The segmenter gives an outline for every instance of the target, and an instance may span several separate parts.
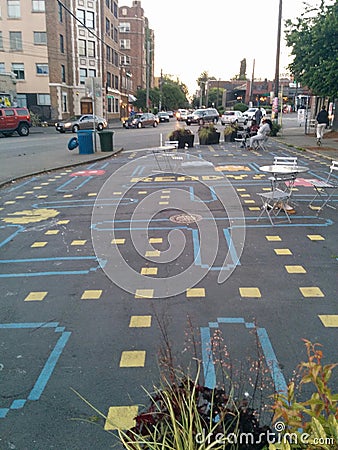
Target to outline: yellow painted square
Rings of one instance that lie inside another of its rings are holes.
[[[27,191],[25,192],[23,193],[25,194],[33,194],[33,191]]]
[[[81,298],[81,299],[86,300],[94,299],[98,299],[100,298],[102,294],[102,290],[85,290],[82,295]]]
[[[325,327],[337,327],[338,329],[338,315],[321,315],[317,316],[319,317]]]
[[[114,238],[116,239],[112,239],[111,244],[121,245],[125,244],[126,239],[124,238]]]
[[[303,266],[297,265],[286,265],[285,267],[288,273],[306,273],[306,271]]]
[[[159,205],[167,205],[170,203],[165,201],[161,201],[160,200]]]
[[[19,199],[23,199],[26,197],[24,196],[17,196],[14,198]]]
[[[308,238],[313,241],[320,240],[325,240],[325,238],[323,236],[319,235],[307,235]]]
[[[30,292],[28,296],[23,300],[25,301],[43,301],[46,296],[48,292]]]
[[[169,190],[162,190],[162,193],[165,193],[163,194],[167,193],[171,193],[171,191]]]
[[[97,193],[88,193],[88,197],[92,197],[97,196]]]
[[[50,184],[47,182],[43,182],[45,183],[41,183],[41,186],[46,186]]]
[[[271,188],[269,188],[265,187],[265,189],[263,186],[262,191],[271,191]]]
[[[7,201],[3,203],[5,204],[3,205],[9,205],[14,204],[17,202],[15,201]]]
[[[292,252],[288,249],[274,249],[274,250],[277,256],[278,255],[292,255]]]
[[[266,238],[269,241],[280,241],[283,240],[279,237],[281,236],[275,235],[267,235]]]
[[[240,197],[245,198],[251,197],[251,195],[246,193],[247,194],[240,194]]]
[[[260,208],[258,207],[249,207],[248,209],[251,211],[260,211]]]
[[[154,267],[145,267],[141,269],[141,275],[157,275],[158,271],[158,268]]]
[[[137,405],[133,406],[124,406],[110,407],[108,411],[107,417],[105,422],[104,429],[105,431],[121,429],[122,430],[128,430],[134,427],[136,424],[135,418],[138,414],[138,406]]]
[[[120,195],[123,193],[120,191],[117,191],[113,192],[113,195]]]
[[[135,293],[135,298],[153,298],[154,290],[152,289],[137,289]]]
[[[161,197],[159,198],[164,199],[168,199],[171,197],[168,195],[161,195]]]
[[[121,357],[119,366],[122,367],[144,367],[145,363],[146,352],[142,350],[135,350],[133,351],[123,351]]]
[[[316,287],[300,287],[299,289],[304,297],[324,297],[324,295],[320,288]]]
[[[47,242],[34,242],[31,246],[31,248],[40,248],[44,247],[49,243]]]
[[[40,190],[43,188],[41,186],[37,186],[32,188],[35,190]]]
[[[57,235],[59,232],[59,230],[49,230],[45,232],[45,235]]]
[[[56,179],[62,178],[61,175],[56,175],[55,178]]]
[[[81,246],[86,244],[87,240],[73,240],[70,245],[73,246]]]
[[[149,242],[150,244],[161,243],[163,242],[163,238],[149,238]]]
[[[49,198],[48,197],[48,195],[41,195],[36,197],[39,199]]]
[[[56,223],[59,225],[64,225],[69,223],[71,221],[69,220],[61,220]]]
[[[244,188],[239,188],[235,190],[237,190],[237,192],[244,192],[247,190]]]
[[[247,204],[255,204],[255,200],[244,200],[244,203]]]
[[[62,196],[64,197],[62,198],[70,198],[74,196],[71,194],[66,194]]]
[[[260,288],[253,287],[249,287],[247,288],[239,288],[240,293],[241,297],[262,298],[261,297],[261,293],[259,289]]]
[[[138,191],[138,194],[142,195],[147,194],[147,191]]]
[[[160,255],[160,251],[156,250],[154,251],[147,251],[145,255],[145,257],[159,257]]]
[[[186,291],[186,297],[190,298],[191,297],[205,297],[205,288],[188,288]]]
[[[129,327],[134,327],[138,328],[149,327],[151,326],[152,316],[148,315],[143,315],[145,316],[131,316],[130,320]]]
[[[5,209],[1,207],[0,210],[1,210]]]

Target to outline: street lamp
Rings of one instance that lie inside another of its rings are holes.
[[[282,12],[282,0],[279,0],[279,10],[278,19],[277,40],[276,55],[275,76],[274,97],[273,110],[274,114],[274,118],[277,119],[278,117],[278,104],[279,82],[279,73],[280,51],[281,32]]]

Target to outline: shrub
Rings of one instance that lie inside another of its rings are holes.
[[[193,134],[190,129],[182,127],[179,127],[174,130],[168,135],[168,139],[171,141],[176,141],[181,137],[185,136],[189,136]]]
[[[248,108],[248,106],[243,103],[236,103],[233,108],[234,110],[238,110],[242,112],[245,112]]]

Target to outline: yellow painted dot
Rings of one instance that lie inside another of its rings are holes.
[[[260,211],[260,208],[258,207],[249,207],[248,209],[251,211]]]
[[[25,194],[33,194],[33,191],[27,191],[25,192],[23,193]]]
[[[141,275],[157,275],[158,271],[158,268],[154,267],[145,267],[141,269]]]
[[[62,198],[70,198],[74,196],[71,194],[66,194],[62,196],[64,197]]]
[[[159,257],[160,255],[160,251],[156,250],[154,251],[147,251],[145,255],[145,257]]]
[[[135,293],[135,298],[153,298],[154,292],[154,290],[152,289],[137,289]]]
[[[147,194],[147,191],[138,191],[138,194],[142,195]]]
[[[162,193],[165,193],[163,194],[167,193],[171,193],[171,191],[169,190],[162,190]]]
[[[81,246],[86,244],[87,240],[73,240],[70,245],[73,246]]]
[[[39,199],[49,198],[48,197],[48,195],[41,195],[36,197]]]
[[[61,220],[56,223],[59,225],[64,225],[69,223],[71,221],[69,220]]]
[[[55,178],[56,179],[62,178],[61,175],[56,175]]]
[[[18,199],[23,199],[26,197],[24,196],[18,196],[14,198]]]
[[[299,289],[304,297],[324,297],[324,295],[320,288],[316,287],[300,287]]]
[[[267,238],[266,239],[269,241],[280,241],[283,240],[279,237],[281,236],[275,235],[269,235],[265,237]]]
[[[292,252],[288,249],[274,249],[274,250],[277,256],[278,255],[292,255]]]
[[[251,195],[249,194],[240,194],[240,197],[245,198],[251,197]]]
[[[107,416],[104,427],[104,430],[108,431],[111,430],[128,430],[132,428],[137,424],[135,418],[138,414],[138,406],[136,405],[134,406],[117,406],[109,408]]]
[[[266,188],[262,188],[262,191],[271,191],[271,188],[270,188],[264,187]]]
[[[126,239],[124,238],[118,238],[120,239],[115,238],[117,239],[112,239],[111,244],[113,244],[120,245],[125,244]]]
[[[325,240],[325,238],[323,236],[319,235],[307,235],[308,238],[313,241],[320,240]]]
[[[98,299],[100,298],[102,294],[102,290],[85,290],[82,295],[81,298],[81,299],[86,300],[94,299]]]
[[[193,297],[205,297],[205,288],[188,288],[186,291],[186,297],[190,298]]]
[[[45,232],[45,235],[57,235],[59,232],[59,230],[49,230]]]
[[[319,317],[325,327],[337,327],[338,329],[338,315],[321,315],[317,316]]]
[[[5,204],[3,205],[9,205],[14,204],[17,202],[15,201],[7,201],[3,203]]]
[[[235,190],[237,190],[237,192],[244,192],[247,190],[244,188],[239,188]]]
[[[149,243],[153,244],[156,243],[161,243],[163,242],[163,238],[149,238]]]
[[[244,203],[247,204],[255,204],[255,200],[244,200]]]
[[[32,188],[35,190],[40,190],[43,188],[41,186],[37,186]]]
[[[88,193],[88,197],[92,197],[97,196],[97,193]]]
[[[44,247],[49,243],[47,242],[34,242],[31,246],[31,248],[40,248]]]
[[[114,193],[113,191],[113,195],[120,195],[123,193],[119,191],[115,191]]]
[[[144,315],[142,316],[131,316],[129,326],[130,327],[142,328],[149,327],[151,326],[152,316],[148,315]]]
[[[171,197],[168,195],[161,195],[161,197],[159,198],[164,199],[168,199]]]
[[[241,297],[262,298],[261,297],[261,293],[259,289],[260,288],[253,287],[249,287],[247,288],[239,288],[239,290]]]
[[[1,207],[0,210],[3,210],[5,208]]]
[[[161,201],[160,200],[159,205],[167,205],[170,203],[165,201]]]
[[[306,271],[303,266],[297,265],[286,265],[285,267],[288,273],[306,273]]]
[[[43,301],[46,296],[48,292],[30,292],[28,296],[23,300],[25,301]]]
[[[145,363],[146,352],[142,350],[135,350],[133,351],[123,351],[121,357],[119,366],[122,367],[144,367]]]
[[[50,184],[47,182],[43,182],[45,183],[41,183],[41,186],[46,186]]]

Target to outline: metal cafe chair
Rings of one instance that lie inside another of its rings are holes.
[[[280,187],[280,184],[287,182],[282,189],[283,191],[287,190],[291,191],[295,180],[295,174],[290,174],[288,175],[274,175],[269,177],[273,189],[273,185],[275,188]],[[273,165],[281,165],[293,167],[297,166],[298,162],[297,157],[281,157],[275,156],[273,161]]]
[[[262,193],[256,193],[261,197],[262,203],[262,209],[257,221],[265,214],[266,214],[270,221],[271,225],[275,225],[273,218],[279,215],[279,213],[283,210],[289,223],[291,223],[290,217],[288,213],[288,202],[290,198],[291,192],[289,191],[285,191],[275,188],[270,191]]]
[[[317,199],[322,202],[318,210],[317,215],[321,212],[324,207],[327,206],[336,209],[335,205],[329,204],[329,203],[338,188],[338,181],[336,173],[335,173],[338,169],[338,161],[332,161],[329,172],[325,181],[317,180],[309,180],[313,186],[316,192],[315,196],[314,196],[309,204],[309,207],[312,207],[313,203]]]

